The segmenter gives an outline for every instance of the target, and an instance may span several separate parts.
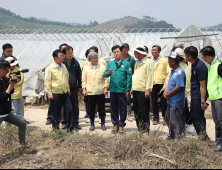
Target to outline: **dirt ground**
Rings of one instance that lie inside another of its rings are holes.
[[[144,136],[137,131],[135,119],[133,122],[126,121],[127,124],[125,128],[126,135],[118,135],[111,134],[112,127],[110,113],[107,113],[106,122],[107,131],[101,131],[98,118],[95,123],[97,129],[93,132],[89,132],[90,125],[84,122],[87,120],[84,117],[86,111],[80,111],[80,125],[82,128],[79,135],[71,135],[65,131],[52,132],[51,126],[45,125],[47,114],[47,106],[40,107],[25,107],[25,117],[30,123],[27,129],[27,141],[29,148],[26,153],[20,156],[18,154],[18,133],[16,127],[12,127],[6,130],[0,129],[0,169],[6,169],[14,168],[18,169],[22,168],[29,169],[33,168],[42,169],[62,168],[75,169],[83,169],[88,168],[92,169],[103,168],[128,168],[144,168],[149,169],[154,168],[163,169],[170,168],[174,169],[177,168],[181,169],[186,168],[222,168],[222,164],[221,159],[222,153],[217,153],[213,152],[213,147],[211,142],[200,142],[197,137],[187,133],[186,137],[182,141],[176,142],[171,142],[164,140],[167,136],[168,130],[167,126],[159,125],[155,126],[151,124],[151,131],[149,136]],[[207,133],[213,141],[215,136],[214,124],[211,117],[210,107],[206,112],[207,122]],[[80,110],[85,109],[81,105]]]

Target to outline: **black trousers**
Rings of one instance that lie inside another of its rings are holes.
[[[74,126],[79,124],[79,113],[78,98],[78,89],[71,91],[71,95],[70,97],[72,105],[72,109],[73,119],[71,121],[71,126]],[[67,117],[67,113],[65,109],[66,115]]]
[[[163,85],[161,84],[157,84],[153,86],[152,93],[151,92],[152,100],[152,104],[154,119],[154,121],[159,121],[159,113],[157,99],[158,99],[157,95],[163,87]],[[167,108],[167,100],[163,97],[161,97],[161,106],[162,112],[162,116],[165,120],[165,115]]]
[[[67,124],[67,120],[65,111],[63,105],[61,107],[61,117],[58,119],[61,119],[61,123],[63,124]],[[50,101],[48,111],[47,120],[51,120],[52,119],[51,110],[52,106],[51,108],[51,103]]]
[[[136,120],[136,123],[139,131],[144,131],[149,132],[150,126],[150,120],[149,111],[150,107],[149,102],[150,102],[150,98],[145,98],[145,92],[135,91],[133,91],[133,95],[134,99],[133,102],[134,112]]]
[[[191,121],[190,113],[188,105],[188,101],[189,100],[185,99],[185,108],[186,120],[186,124],[190,125],[193,124],[192,119]]]
[[[51,102],[50,100],[49,105],[47,116],[47,120],[51,120]]]
[[[73,120],[72,107],[71,101],[68,93],[63,93],[65,94],[53,94],[54,98],[54,100],[51,100],[51,111],[52,123],[52,127],[55,129],[59,129],[59,119],[61,116],[61,105],[63,105],[65,109],[68,122],[68,124],[67,128],[70,129],[72,128],[72,123],[71,121]]]
[[[193,124],[198,135],[206,135],[206,119],[204,113],[205,115],[205,111],[203,109],[202,111],[201,104],[201,100],[191,99],[191,105],[190,114]]]
[[[101,117],[105,117],[106,116],[105,107],[105,95],[103,94],[99,94],[101,95],[88,95],[88,102],[89,114],[88,112],[89,117],[94,116],[95,116],[96,109],[96,105],[98,105],[98,110],[99,114]]]

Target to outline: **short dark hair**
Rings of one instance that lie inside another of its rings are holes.
[[[86,51],[85,55],[86,57],[87,59],[89,52],[90,54],[90,49],[89,49],[87,50]]]
[[[10,63],[9,62],[4,60],[0,60],[0,69],[5,69],[10,68]]]
[[[203,54],[202,55],[206,56],[215,57],[216,53],[215,55],[215,49],[211,46],[207,46],[205,47],[199,52]]]
[[[112,47],[112,53],[115,49],[119,48],[122,53],[122,47],[118,45],[116,45]]]
[[[98,48],[95,46],[92,46],[90,49],[96,50],[94,51],[98,53]]]
[[[187,47],[184,51],[187,56],[191,56],[193,59],[197,59],[198,57],[198,49],[197,48],[193,46],[188,46],[190,47]]]
[[[176,59],[169,57],[171,61],[175,61],[176,64],[179,65],[179,61],[181,60],[177,59]]]
[[[173,47],[171,51],[171,52],[175,52],[175,50],[179,47]]]
[[[8,48],[13,48],[13,46],[11,44],[7,43],[2,46],[3,51],[4,51]]]
[[[151,48],[157,47],[157,50],[161,52],[161,47],[159,45],[155,45]]]
[[[73,52],[73,48],[70,46],[68,46],[66,47],[62,50],[62,53],[66,55],[66,52],[70,50],[71,48]]]
[[[147,46],[143,46],[145,47],[145,51],[148,51],[149,53],[149,50]]]
[[[62,46],[70,46],[65,43],[64,43],[59,46],[59,50],[63,51],[62,50]]]
[[[54,51],[52,55],[54,57],[58,57],[58,53],[62,53],[62,51],[58,49]]]

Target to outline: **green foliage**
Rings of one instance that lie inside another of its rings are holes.
[[[97,21],[92,22],[91,20],[90,25],[82,25],[74,26],[70,24],[63,22],[46,21],[38,20],[37,19],[33,17],[29,18],[23,18],[19,15],[17,15],[9,10],[7,10],[3,8],[0,7],[0,29],[64,29],[77,28],[81,28],[85,27],[89,28],[95,26],[99,24]]]
[[[54,140],[57,140],[61,138],[65,136],[64,135],[61,129],[54,129],[53,127],[52,136]]]
[[[92,27],[99,25],[100,24],[96,21],[92,22],[91,20],[89,26]]]
[[[145,20],[143,21],[139,21],[136,23],[130,26],[126,26],[126,28],[130,29],[131,28],[173,28],[173,25],[171,24],[169,24],[165,21],[161,21],[157,22]]]

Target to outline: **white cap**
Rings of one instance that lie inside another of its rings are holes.
[[[145,47],[141,45],[137,45],[135,49],[133,49],[133,51],[137,51],[137,52],[146,56],[147,55],[148,55],[145,51]]]
[[[8,62],[9,62],[10,66],[14,66],[18,64],[18,61],[12,57],[8,57],[4,60]]]

